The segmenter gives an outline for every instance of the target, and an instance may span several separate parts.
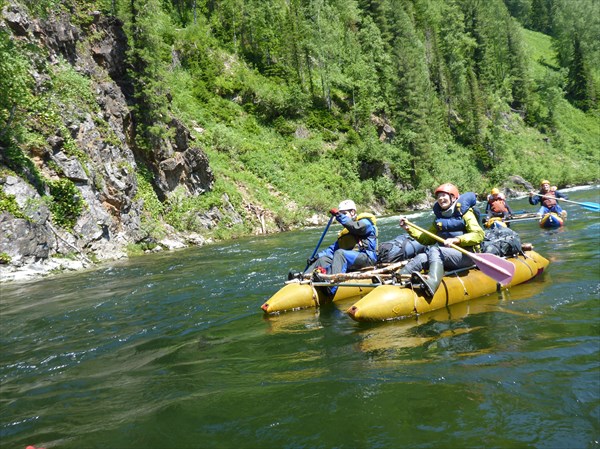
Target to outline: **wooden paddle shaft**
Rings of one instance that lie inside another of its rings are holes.
[[[513,264],[493,254],[483,254],[479,255],[468,251],[454,244],[451,244],[446,246],[448,246],[466,255],[472,259],[483,273],[491,277],[501,283],[501,285],[506,285],[511,282],[514,275],[515,269]],[[443,243],[444,239],[406,220],[404,220],[406,224],[422,232],[436,240]]]
[[[431,232],[426,230],[411,222],[407,220],[404,220],[406,224],[418,230],[436,240],[442,243],[446,242],[443,238]],[[477,258],[475,254],[468,251],[463,248],[458,246],[454,244],[447,245],[452,248],[457,250],[462,253],[472,257]]]

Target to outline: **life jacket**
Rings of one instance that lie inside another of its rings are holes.
[[[377,250],[377,243],[378,229],[376,225],[376,217],[372,214],[367,212],[359,214],[354,221],[359,221],[362,219],[366,219],[371,222],[375,229],[375,238],[374,245],[370,246],[368,241],[370,236],[362,237],[351,234],[347,228],[342,229],[338,234],[338,239],[337,239],[339,248],[347,250],[351,250],[366,251],[370,250],[374,252]]]
[[[490,210],[494,213],[499,213],[497,214],[508,212],[508,210],[506,206],[506,203],[503,197],[499,195],[494,196],[490,195],[488,198],[488,203],[490,206]]]
[[[557,205],[558,204],[556,198],[556,193],[553,189],[548,192],[544,193],[540,192],[539,195],[544,195],[544,197],[541,197],[541,204],[547,208],[550,208]],[[550,196],[554,198],[546,198],[546,196]]]
[[[448,217],[444,217],[442,214],[443,211],[437,202],[433,205],[433,211],[436,218],[435,221],[438,236],[445,238],[457,237],[465,233],[466,229],[466,225],[462,217],[470,209],[472,209],[476,216],[479,223],[480,221],[480,210],[475,206],[477,201],[476,196],[473,192],[467,192],[462,195],[460,195],[454,206],[454,210],[452,216]]]

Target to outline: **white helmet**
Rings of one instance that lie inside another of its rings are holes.
[[[338,209],[341,211],[344,210],[355,210],[356,212],[356,206],[353,200],[345,200],[339,203]]]

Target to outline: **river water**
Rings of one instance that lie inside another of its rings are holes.
[[[265,317],[259,307],[282,286],[289,268],[302,268],[320,237],[323,227],[154,255],[36,281],[0,284],[1,351],[0,358],[0,447],[22,449],[27,445],[49,448],[585,448],[600,448],[600,214],[576,205],[563,203],[570,216],[564,229],[542,231],[534,221],[515,223],[512,228],[552,262],[543,277],[506,291],[413,319],[373,324],[355,323],[343,311],[352,303]],[[400,234],[396,216],[380,220],[380,242]],[[572,200],[599,202],[598,187],[568,192]],[[514,210],[534,211],[524,199],[510,202]],[[338,228],[333,225],[323,244],[331,243]],[[427,224],[426,216],[414,218],[418,224]]]

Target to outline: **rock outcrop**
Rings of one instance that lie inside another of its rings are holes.
[[[134,145],[131,108],[133,97],[132,87],[127,78],[127,39],[119,20],[93,13],[86,29],[79,29],[65,13],[45,20],[29,18],[27,11],[17,3],[9,2],[2,11],[0,29],[9,33],[14,41],[40,50],[41,57],[31,67],[42,67],[68,63],[79,74],[89,79],[97,105],[93,110],[74,110],[72,105],[65,105],[60,118],[63,124],[54,133],[46,135],[46,144],[27,150],[26,154],[44,180],[69,179],[79,192],[73,200],[84,205],[72,228],[59,227],[53,220],[45,199],[50,193],[46,184],[35,182],[31,173],[12,171],[7,149],[0,146],[0,186],[5,196],[16,202],[23,215],[0,210],[0,281],[43,274],[56,269],[74,269],[90,266],[92,262],[126,257],[125,249],[128,244],[141,242],[148,237],[142,226],[143,201],[138,194],[138,167],[142,163],[153,178],[153,187],[159,199],[164,201],[177,187],[182,187],[191,195],[198,195],[211,190],[214,180],[208,159],[202,148],[195,146],[189,131],[182,122],[173,117],[168,124],[174,137],[161,141],[156,149],[142,158]],[[205,239],[198,235],[188,238],[173,231],[161,246],[169,249],[191,244],[203,244]],[[32,76],[40,93],[48,81],[47,71],[34,69]],[[209,214],[205,226],[213,226],[214,214]],[[75,143],[77,151],[67,148],[66,139]]]

